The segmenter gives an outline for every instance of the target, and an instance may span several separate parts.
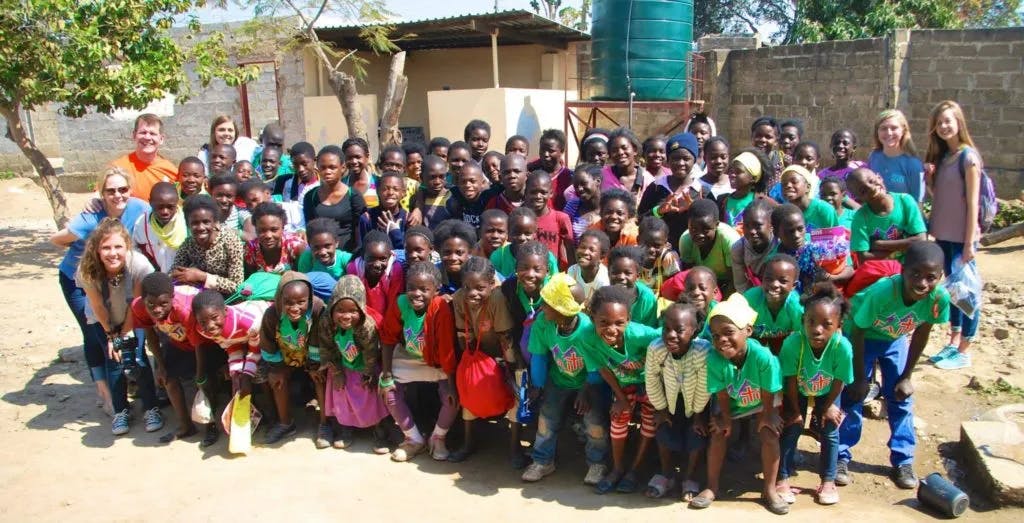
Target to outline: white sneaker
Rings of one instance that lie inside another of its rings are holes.
[[[607,475],[608,467],[604,464],[599,463],[597,464],[593,464],[589,466],[588,471],[584,479],[584,484],[589,485],[596,485]]]
[[[164,424],[161,413],[158,407],[153,407],[152,409],[148,410],[144,413],[145,428],[146,432],[154,432],[163,428]]]
[[[130,428],[130,424],[131,416],[128,408],[115,414],[112,423],[112,433],[117,436],[127,434]]]
[[[521,476],[522,481],[527,482],[536,482],[553,473],[556,468],[554,464],[550,463],[545,465],[534,462],[529,465]]]

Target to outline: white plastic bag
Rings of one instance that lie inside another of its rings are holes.
[[[950,296],[951,303],[972,318],[982,305],[982,282],[974,259],[964,265],[959,255],[952,263],[952,274],[948,276],[944,284]]]
[[[212,422],[212,409],[209,401],[202,389],[199,389],[196,394],[193,403],[191,411],[191,417],[193,421],[198,424],[207,424]]]

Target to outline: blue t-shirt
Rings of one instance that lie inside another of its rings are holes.
[[[875,150],[870,153],[868,160],[868,167],[880,175],[887,190],[892,193],[902,193],[909,194],[919,202],[924,199],[923,164],[917,157],[908,154],[904,154],[894,157],[889,157],[879,150]]]
[[[78,237],[69,247],[59,266],[59,271],[69,278],[74,279],[81,255],[83,254],[87,237],[107,215],[105,209],[95,213],[87,212],[80,213],[69,221],[67,227],[69,231]],[[139,218],[150,211],[150,205],[143,200],[132,197],[128,201],[125,209],[120,220],[128,231],[130,237],[134,227]]]

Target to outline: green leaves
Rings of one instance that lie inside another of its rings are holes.
[[[206,85],[215,78],[221,78],[233,85],[256,76],[252,68],[233,68],[221,39],[200,37],[200,25],[195,17],[190,18],[187,29],[172,29],[175,18],[204,3],[185,0],[39,0],[16,2],[4,0],[4,7],[0,12],[0,45],[4,58],[0,66],[0,103],[11,105],[18,103],[27,108],[51,102],[61,103],[63,113],[74,118],[92,109],[106,113],[118,108],[140,109],[153,100],[172,93],[186,99],[192,87],[183,66],[194,61],[201,84]],[[175,32],[194,45],[186,47],[173,38]]]

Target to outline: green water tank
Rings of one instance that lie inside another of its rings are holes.
[[[634,100],[645,101],[684,100],[686,96],[688,57],[693,45],[693,0],[594,0],[592,10],[592,72],[595,84],[595,100],[628,100],[631,89],[636,95]]]

